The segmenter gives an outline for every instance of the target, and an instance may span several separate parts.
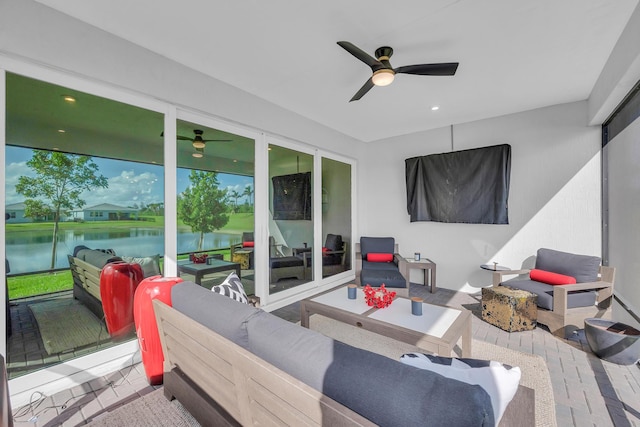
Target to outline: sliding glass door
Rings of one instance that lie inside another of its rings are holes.
[[[200,285],[209,288],[219,284],[239,266],[241,280],[247,294],[252,295],[256,294],[254,268],[255,251],[254,226],[254,186],[255,143],[254,139],[220,128],[210,120],[181,113],[190,120],[177,120],[177,218],[178,270],[186,281],[197,279],[181,270],[187,270],[183,266],[201,261],[206,264],[208,257],[211,272],[198,279]]]
[[[153,257],[157,261],[164,252],[164,177],[162,140],[163,114],[70,88],[10,73],[6,73],[6,118],[5,209],[7,216],[4,240],[6,254],[8,302],[7,329],[7,368],[10,379],[107,348],[135,337],[132,321],[126,335],[114,336],[105,323],[105,319],[116,314],[103,310],[100,293],[91,293],[71,271],[69,257],[79,256],[82,249],[94,249],[120,257]]]

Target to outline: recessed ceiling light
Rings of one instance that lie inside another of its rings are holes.
[[[192,155],[194,158],[202,158],[203,156],[203,154],[199,152],[196,152],[192,153]]]
[[[63,100],[69,103],[75,103],[76,101],[76,100],[73,96],[67,95],[63,95]]]
[[[53,147],[54,152],[55,151],[59,151],[59,147]]]
[[[440,107],[436,105],[434,106],[432,106],[431,109],[432,111],[436,111],[440,109]]]
[[[239,161],[236,159],[234,159],[233,162],[236,163]]]
[[[64,133],[67,132],[63,129],[58,129],[57,132],[60,133]]]

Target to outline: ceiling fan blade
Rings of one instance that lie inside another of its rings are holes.
[[[202,142],[232,142],[232,140],[225,140],[215,139],[211,139],[209,140],[202,140]]]
[[[377,67],[384,67],[382,63],[359,48],[351,43],[347,41],[340,41],[336,43],[341,46],[355,57],[363,62],[372,68]]]
[[[420,75],[445,76],[450,76],[455,74],[458,67],[459,63],[438,63],[434,64],[424,64],[404,66],[399,67],[393,70],[397,73]]]
[[[183,136],[177,135],[177,140],[184,140],[193,141],[193,138],[191,138]]]
[[[374,84],[372,78],[370,78],[350,100],[349,102],[356,101],[362,98],[368,91],[374,87]]]

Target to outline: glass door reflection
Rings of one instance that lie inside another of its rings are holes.
[[[350,269],[351,238],[351,165],[338,161],[322,157],[322,233],[324,241],[322,253],[322,277],[328,277],[346,271]]]
[[[308,154],[274,145],[269,145],[270,204],[269,233],[269,245],[270,249],[269,260],[270,294],[294,288],[313,280],[313,271],[311,267],[311,260],[313,244],[313,156]]]
[[[177,213],[178,271],[185,280],[190,280],[210,289],[226,280],[230,273],[237,272],[247,295],[255,295],[254,259],[254,198],[255,140],[193,121],[177,120]],[[202,277],[193,275],[194,271],[203,269],[193,265],[201,262],[210,265],[211,273],[203,273]]]

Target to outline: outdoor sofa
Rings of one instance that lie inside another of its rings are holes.
[[[106,264],[117,262],[138,263],[141,267],[144,278],[156,275],[161,274],[158,255],[150,257],[139,257],[117,256],[113,250],[109,249],[91,249],[85,246],[77,246],[74,250],[73,254],[68,255],[68,260],[73,280],[73,294],[74,298],[80,301],[100,319],[104,316],[103,304],[101,300],[101,295],[100,284],[102,270]]]
[[[444,377],[431,371],[420,369],[380,355],[350,346],[246,304],[241,303],[189,282],[174,285],[171,291],[171,306],[156,299],[153,304],[164,355],[164,394],[169,399],[177,398],[202,425],[231,426],[246,425],[403,426],[493,426],[494,418],[490,398],[483,388]],[[509,404],[500,425],[534,425],[534,391],[520,385],[516,394]]]

